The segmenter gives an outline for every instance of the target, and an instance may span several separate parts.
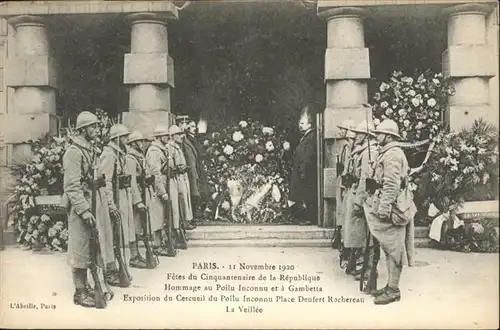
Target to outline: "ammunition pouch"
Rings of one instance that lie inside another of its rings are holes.
[[[366,178],[365,182],[366,184],[366,190],[368,193],[369,194],[374,194],[377,189],[381,189],[383,187],[382,184],[378,183],[375,179],[371,178]]]
[[[349,173],[346,174],[342,176],[341,177],[343,187],[350,188],[355,184],[359,182],[359,179]]]
[[[119,175],[118,178],[118,188],[121,189],[126,189],[131,187],[131,176],[129,175]]]
[[[153,186],[155,181],[155,177],[153,176],[149,176],[145,178],[146,187],[147,186]]]
[[[87,178],[82,178],[81,183],[83,184],[87,184],[89,189],[93,189],[98,190],[101,188],[105,187],[106,183],[104,173],[102,176],[94,180],[95,179]]]
[[[343,174],[344,168],[345,168],[343,163],[339,162],[337,162],[336,165],[336,170],[337,176],[340,176],[342,172]]]

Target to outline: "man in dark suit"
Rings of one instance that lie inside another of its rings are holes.
[[[289,200],[295,203],[291,210],[296,222],[304,225],[309,224],[316,223],[317,219],[317,154],[316,133],[313,123],[313,113],[307,105],[302,111],[298,126],[300,132],[302,136],[298,145],[294,153],[293,166],[290,181],[290,189]]]
[[[191,121],[184,127],[184,131],[186,134],[183,143],[183,150],[186,157],[187,165],[189,166],[188,173],[190,185],[191,201],[195,219],[200,219],[202,216],[203,205],[209,193],[207,191],[207,182],[205,173],[203,169],[202,162],[204,155],[204,150],[196,136],[197,127],[195,121]],[[193,221],[190,228],[194,227],[196,221]]]

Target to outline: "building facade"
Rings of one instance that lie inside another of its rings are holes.
[[[56,110],[56,100],[58,96],[58,63],[51,55],[51,47],[45,22],[47,18],[56,15],[102,15],[103,19],[110,15],[118,16],[129,23],[130,35],[130,52],[124,55],[123,83],[129,87],[129,110],[123,114],[123,123],[148,134],[157,122],[172,122],[170,91],[175,88],[174,69],[175,60],[169,56],[168,28],[175,20],[183,20],[176,4],[166,1],[38,1],[32,3],[16,2],[4,2],[0,5],[0,201],[4,202],[11,193],[14,181],[9,169],[12,164],[29,154],[29,147],[25,142],[30,139],[35,139],[47,133],[56,134],[60,126]],[[498,6],[495,0],[474,1],[452,0],[333,0],[329,1],[306,1],[307,6],[314,6],[318,14],[318,20],[324,20],[327,38],[324,61],[324,72],[318,72],[319,76],[324,75],[326,90],[326,107],[323,113],[323,137],[325,141],[322,194],[326,215],[332,214],[335,206],[335,157],[328,157],[337,153],[335,140],[339,138],[336,124],[346,119],[365,120],[365,110],[363,104],[368,102],[367,82],[370,78],[370,50],[365,43],[364,19],[372,16],[390,19],[407,15],[428,16],[442,16],[447,22],[447,48],[442,55],[443,72],[454,80],[456,93],[451,99],[446,119],[452,129],[458,129],[480,117],[485,118],[497,125],[499,109],[498,62]]]

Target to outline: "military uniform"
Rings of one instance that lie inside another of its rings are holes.
[[[113,250],[113,239],[112,220],[110,216],[110,210],[111,206],[117,204],[116,207],[120,213],[125,242],[121,242],[122,246],[127,244],[136,240],[135,235],[135,227],[132,206],[131,188],[122,186],[118,188],[118,195],[115,195],[115,186],[117,178],[131,175],[127,171],[125,156],[125,152],[114,142],[110,142],[107,146],[104,147],[100,159],[100,164],[98,172],[99,177],[104,175],[105,179],[105,187],[100,189],[97,201],[97,216],[99,232],[99,236],[104,255],[104,259],[107,264],[114,263],[115,258]],[[118,203],[116,203],[115,198],[117,199]]]
[[[176,172],[175,179],[179,196],[178,202],[180,221],[191,221],[193,217],[191,202],[191,196],[190,189],[189,178],[187,173],[180,173]],[[171,139],[167,145],[168,149],[173,161],[173,167],[174,169],[180,166],[187,166],[186,159],[180,145],[172,140]]]
[[[81,137],[77,136],[71,138],[72,144],[67,148],[63,157],[63,161],[64,177],[63,181],[64,189],[64,198],[67,198],[69,202],[68,217],[68,246],[67,255],[69,266],[76,268],[88,268],[91,264],[89,247],[90,231],[80,216],[87,211],[91,211],[91,187],[93,176],[93,165],[94,161],[97,156],[93,147],[90,143]]]
[[[154,192],[152,200],[150,204],[150,216],[152,228],[152,231],[162,229],[166,218],[166,213],[167,211],[171,212],[173,223],[173,228],[178,229],[180,216],[179,213],[179,195],[177,187],[177,180],[172,174],[170,177],[169,186],[169,190],[167,193],[167,170],[174,170],[174,164],[173,157],[169,154],[169,150],[160,141],[156,140],[150,145],[146,154],[147,167],[151,175],[154,176]],[[168,193],[169,198],[172,202],[172,210],[167,210],[161,196]]]

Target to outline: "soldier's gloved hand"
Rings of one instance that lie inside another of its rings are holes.
[[[167,201],[169,198],[168,194],[166,193],[161,196],[161,197],[163,201]]]
[[[139,211],[144,212],[146,209],[146,205],[142,202],[140,202],[135,205],[135,206]]]
[[[87,209],[81,216],[85,223],[91,228],[95,228],[96,226],[95,218],[93,214],[89,211]]]
[[[121,215],[119,211],[116,207],[117,206],[111,206],[109,212],[111,217],[115,222],[119,222],[121,219]]]

